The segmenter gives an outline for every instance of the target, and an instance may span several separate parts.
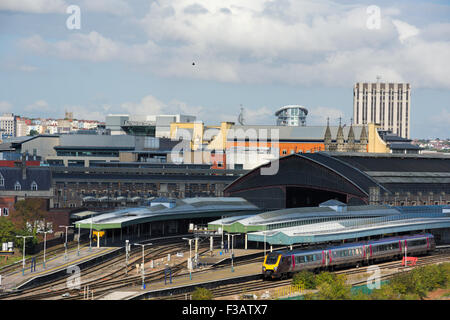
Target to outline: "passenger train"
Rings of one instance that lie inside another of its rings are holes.
[[[367,265],[380,261],[400,259],[404,256],[406,251],[407,255],[420,255],[427,254],[435,250],[435,242],[433,234],[419,234],[415,235],[393,237],[370,241],[350,243],[344,245],[311,250],[276,251],[272,252],[265,256],[262,268],[263,278],[282,278],[291,277],[294,273],[305,270],[330,270],[336,267],[345,267]]]

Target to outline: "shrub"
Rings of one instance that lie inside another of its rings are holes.
[[[316,276],[316,286],[318,286],[323,283],[326,283],[330,284],[334,282],[336,277],[336,275],[332,273],[328,272],[322,272]]]
[[[319,288],[318,297],[319,299],[330,300],[342,300],[351,298],[351,285],[346,285],[346,277],[343,275],[338,275],[333,277],[324,276],[324,279],[320,283],[320,285],[318,280],[318,290]]]
[[[214,297],[211,291],[207,289],[199,287],[196,287],[192,295],[192,300],[213,300]]]
[[[305,289],[315,289],[316,287],[316,281],[314,273],[307,271],[302,271],[298,273],[297,273],[293,276],[292,285],[295,286],[301,286]]]

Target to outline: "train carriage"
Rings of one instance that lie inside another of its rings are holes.
[[[409,255],[413,254],[417,255],[426,254],[435,250],[435,242],[432,234],[420,234],[409,236],[393,237],[379,240],[353,243],[321,249],[292,251],[277,251],[269,253],[264,260],[262,268],[262,273],[265,278],[282,278],[290,276],[295,273],[304,270],[332,269],[335,267],[342,267],[366,265],[381,261],[396,259],[400,259],[406,253]]]

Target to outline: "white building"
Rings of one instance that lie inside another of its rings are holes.
[[[1,134],[3,137],[7,137],[7,136],[11,137],[15,137],[16,135],[16,120],[15,116],[11,113],[6,113],[1,116],[0,117],[0,130],[2,130]]]
[[[123,126],[130,118],[131,117],[127,114],[110,114],[106,116],[105,124],[105,128],[110,131],[111,135],[120,135],[127,134],[122,130],[121,126]]]
[[[158,137],[170,138],[170,123],[185,123],[196,122],[196,117],[194,116],[177,114],[175,115],[153,115],[147,116],[147,121],[155,122],[156,125],[155,136]]]
[[[309,111],[305,107],[298,105],[288,105],[279,109],[275,112],[275,116],[277,116],[277,126],[306,126],[306,117]]]
[[[19,137],[26,136],[28,131],[28,125],[27,125],[25,120],[18,118],[16,120],[16,136]]]
[[[146,124],[150,126],[155,126],[155,137],[159,137],[170,138],[170,123],[184,123],[195,122],[196,118],[195,116],[177,114],[175,115],[126,115],[122,114],[115,115],[111,114],[106,117],[106,121],[105,128],[111,130],[111,135],[126,134],[126,133],[121,127],[128,124],[129,125],[140,123],[141,124]]]
[[[411,89],[409,83],[384,83],[378,82],[376,83],[355,83],[353,91],[354,100],[353,117],[356,124],[362,124],[375,123],[380,124],[383,130],[389,130],[401,137],[410,139],[410,123]]]

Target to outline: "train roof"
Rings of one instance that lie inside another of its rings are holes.
[[[288,255],[300,253],[309,254],[313,254],[318,252],[322,252],[325,248],[328,250],[348,248],[368,244],[366,243],[375,244],[387,242],[404,239],[406,238],[411,239],[420,238],[426,236],[431,237],[435,237],[431,234],[427,233],[422,233],[424,234],[411,235],[391,237],[378,240],[373,240],[349,243],[342,245],[328,247],[324,246],[324,248],[308,249],[297,249],[290,251],[291,250],[278,251],[274,251],[283,254],[290,254]]]

